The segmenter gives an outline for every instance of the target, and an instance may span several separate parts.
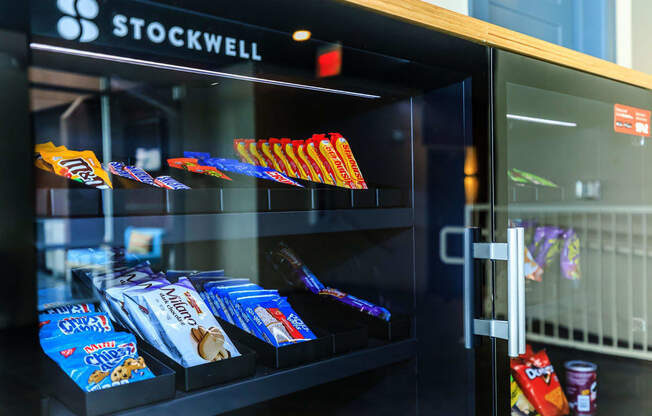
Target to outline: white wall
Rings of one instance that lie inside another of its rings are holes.
[[[631,46],[632,59],[631,57],[632,68],[647,73],[652,74],[652,1],[648,0],[632,0],[632,10],[631,31],[632,35]]]
[[[469,0],[421,0],[459,13],[466,15],[470,14],[469,13]]]

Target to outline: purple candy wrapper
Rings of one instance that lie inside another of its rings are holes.
[[[274,269],[286,277],[290,284],[300,287],[317,295],[325,287],[295,253],[285,244],[281,242],[276,249],[269,252],[268,257]]]
[[[209,153],[199,152],[184,152],[184,157],[189,158],[197,158],[203,165],[212,166],[222,171],[237,173],[262,179],[270,180],[289,185],[300,187],[302,186],[284,174],[273,169],[252,165],[247,163],[243,163],[234,159],[214,158],[209,157]]]
[[[560,250],[560,238],[564,231],[564,230],[558,227],[550,226],[544,226],[542,227],[537,227],[534,238],[534,245],[535,251],[531,251],[535,257],[535,261],[543,268],[544,268],[553,262]]]
[[[158,186],[162,188],[173,190],[187,190],[191,188],[184,184],[169,176],[163,175],[164,176],[159,176],[154,179],[154,183]]]
[[[562,272],[565,278],[572,280],[577,280],[581,277],[580,268],[580,243],[579,238],[574,230],[572,228],[567,230],[563,234],[564,243],[560,258],[560,263]]]
[[[391,313],[386,309],[366,301],[332,288],[327,288],[320,291],[319,295],[332,298],[344,304],[375,317],[388,321],[391,319]]]

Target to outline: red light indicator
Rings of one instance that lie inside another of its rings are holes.
[[[330,47],[326,50],[318,52],[317,63],[317,76],[320,78],[335,76],[341,73],[342,57],[342,51],[340,45],[334,48]]]

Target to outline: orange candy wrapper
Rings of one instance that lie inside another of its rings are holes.
[[[263,167],[269,167],[263,155],[261,155],[257,147],[256,140],[252,139],[248,139],[244,141],[248,152],[253,158],[255,162],[255,165]]]
[[[313,139],[315,144],[318,148],[322,158],[329,166],[335,180],[337,186],[354,189],[355,187],[354,183],[346,168],[344,163],[340,158],[330,141],[326,136],[322,134],[313,135]]]
[[[569,414],[569,405],[558,378],[545,350],[541,350],[535,353],[529,344],[526,353],[517,358],[512,358],[510,362],[512,375],[529,401],[541,416],[563,416]]]
[[[248,163],[254,165],[256,164],[255,160],[249,152],[246,144],[246,140],[242,139],[234,139],[234,149],[236,153],[239,157],[243,163]]]
[[[196,173],[202,174],[219,178],[227,180],[232,180],[232,179],[214,167],[201,165],[198,163],[198,159],[192,158],[174,158],[170,159],[167,159],[168,165],[173,168],[181,169]]]
[[[99,189],[111,189],[112,185],[107,172],[103,170],[99,161],[93,151],[88,150],[84,151],[75,151],[69,150],[63,146],[56,147],[50,142],[41,144],[35,146],[35,152],[40,153],[40,162],[38,158],[35,166],[45,169],[49,165],[55,174],[74,180]]]
[[[299,178],[311,181],[314,180],[306,170],[296,154],[291,140],[287,138],[283,138],[281,141],[281,145],[286,156],[292,168]]]
[[[343,162],[357,189],[368,189],[367,185],[359,168],[359,166],[355,158],[348,142],[340,133],[330,133],[330,138],[332,146],[334,147],[338,155]]]
[[[275,138],[270,138],[268,142],[272,150],[274,155],[280,166],[285,170],[282,171],[291,177],[299,177],[295,171],[292,167],[284,151],[280,140]]]
[[[319,172],[322,178],[324,183],[332,185],[336,185],[335,179],[330,167],[321,156],[314,138],[312,138],[305,141],[305,146],[306,152],[315,169]]]
[[[308,155],[306,147],[304,140],[293,140],[292,143],[293,148],[296,149],[296,153],[304,169],[309,175],[312,181],[320,183],[324,183],[323,178],[318,168]]]
[[[278,172],[285,173],[285,172],[277,159],[274,155],[270,143],[266,140],[258,140],[257,147],[259,151],[263,156],[266,162],[268,167],[278,171]]]

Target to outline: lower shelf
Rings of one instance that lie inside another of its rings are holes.
[[[244,380],[189,392],[177,391],[174,399],[120,412],[119,415],[155,415],[190,414],[194,416],[205,415],[216,415],[248,406],[371,370],[410,359],[416,355],[416,339],[412,338],[396,342],[382,343],[378,341],[370,342],[370,347],[365,349],[289,369],[275,370],[259,366],[255,376]],[[49,399],[48,415],[70,415],[69,411],[54,399]]]

